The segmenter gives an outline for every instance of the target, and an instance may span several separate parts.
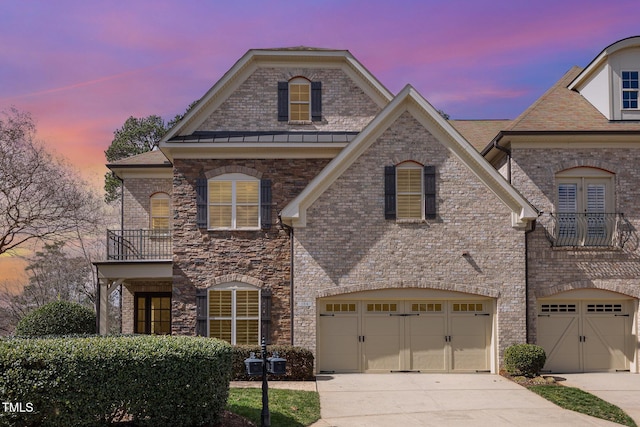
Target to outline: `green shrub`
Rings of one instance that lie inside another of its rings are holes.
[[[83,334],[96,334],[96,315],[92,310],[79,304],[66,301],[54,301],[34,310],[21,319],[17,326],[15,333],[18,336],[30,336],[32,337],[54,335]]]
[[[509,347],[505,350],[504,359],[505,368],[510,375],[519,375],[531,378],[538,376],[546,361],[546,355],[544,349],[540,346],[529,344],[517,344]]]
[[[16,413],[0,412],[0,425],[16,426],[107,425],[124,419],[140,426],[210,425],[217,423],[227,401],[231,368],[231,346],[219,340],[197,337],[161,336],[130,336],[108,337],[93,336],[89,337],[28,339],[16,338],[0,340],[0,396],[3,402],[30,404],[34,412]]]
[[[269,375],[268,380],[297,381],[314,380],[314,357],[310,350],[300,347],[284,345],[269,345],[267,348],[267,356],[271,357],[274,352],[278,352],[278,356],[286,360],[286,374],[282,375]],[[261,358],[261,346],[257,345],[239,345],[233,347],[233,357],[232,380],[239,381],[261,380],[262,376],[254,377],[247,376],[244,360],[249,358],[251,352],[254,352],[257,358]]]

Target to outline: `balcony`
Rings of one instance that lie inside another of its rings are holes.
[[[554,247],[596,247],[623,248],[631,237],[634,228],[622,213],[552,213],[543,215],[538,220],[544,226],[549,240]]]
[[[146,260],[172,260],[172,238],[170,230],[157,230],[140,229],[136,230],[107,230],[107,260],[131,261]]]

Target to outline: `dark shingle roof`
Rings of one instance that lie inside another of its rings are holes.
[[[197,131],[190,135],[173,137],[168,142],[173,143],[177,142],[192,143],[296,143],[344,143],[349,142],[357,136],[359,132],[342,132],[280,131]]]

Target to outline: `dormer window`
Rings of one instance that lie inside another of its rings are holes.
[[[638,109],[639,76],[639,71],[622,71],[622,105],[623,109]]]

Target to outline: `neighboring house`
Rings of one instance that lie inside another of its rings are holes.
[[[534,232],[527,235],[528,301],[528,340],[544,346],[548,357],[546,369],[562,372],[614,370],[638,372],[638,299],[640,295],[640,258],[638,235],[640,224],[640,112],[638,101],[640,62],[640,36],[618,41],[605,49],[584,69],[574,67],[538,100],[492,140],[482,152],[541,213]]]
[[[537,342],[549,352],[547,369],[557,371],[638,370],[638,307],[640,267],[637,236],[640,176],[633,170],[640,157],[640,125],[630,115],[637,112],[638,72],[640,68],[640,37],[610,45],[585,71],[574,69],[515,121],[447,121],[410,85],[393,97],[348,51],[301,48],[248,51],[159,143],[160,149],[107,165],[123,182],[122,230],[108,232],[108,260],[96,263],[100,280],[100,331],[107,332],[107,295],[122,286],[123,333],[167,333],[216,337],[238,344],[272,343],[301,345],[315,352],[317,372],[498,372],[502,351],[514,343]]]

